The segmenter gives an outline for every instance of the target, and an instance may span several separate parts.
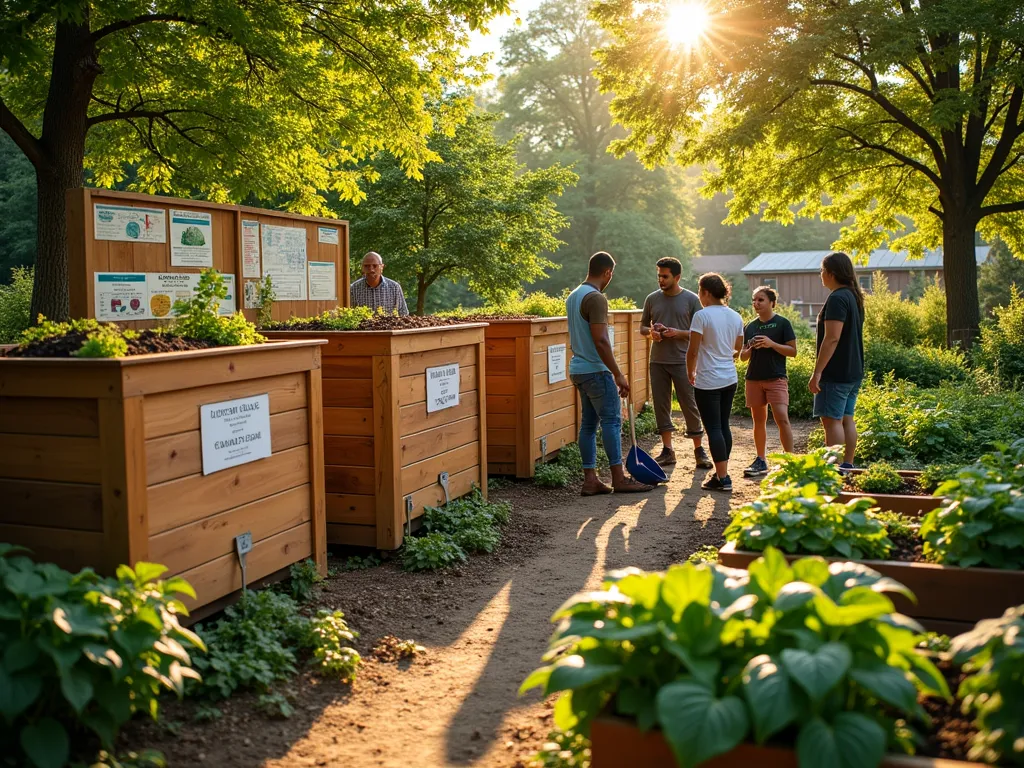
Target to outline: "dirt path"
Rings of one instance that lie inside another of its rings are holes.
[[[288,720],[270,721],[253,712],[253,699],[241,696],[224,705],[225,717],[210,725],[187,724],[145,731],[147,745],[164,751],[172,766],[385,766],[403,768],[468,765],[491,768],[525,765],[551,730],[551,705],[536,694],[517,697],[518,684],[539,664],[552,630],[548,618],[563,601],[579,589],[597,587],[605,570],[629,565],[654,570],[682,560],[703,544],[719,544],[729,508],[757,496],[758,483],[742,480],[742,470],[754,456],[748,420],[734,419],[733,495],[713,495],[699,488],[705,471],[695,472],[688,439],[675,441],[681,461],[670,475],[670,483],[645,496],[579,498],[575,490],[545,491],[521,482],[493,494],[514,501],[516,511],[500,553],[472,559],[466,567],[438,574],[402,574],[394,564],[339,575],[330,581],[319,602],[346,611],[352,627],[361,631],[360,650],[364,655],[386,633],[415,640],[428,650],[413,662],[396,665],[368,659],[360,678],[350,687],[303,675],[292,684],[297,713]],[[806,438],[810,425],[797,425],[798,447]]]

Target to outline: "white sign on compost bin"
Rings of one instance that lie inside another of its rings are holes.
[[[615,353],[615,329],[613,325],[609,324],[607,329],[609,341],[613,352],[613,357]]]
[[[548,384],[566,381],[566,344],[559,344],[557,345],[551,345],[547,348],[548,364]]]
[[[426,369],[426,394],[427,412],[431,413],[460,405],[459,404],[460,374],[459,364],[454,363]]]
[[[249,397],[201,405],[201,435],[203,474],[206,475],[271,456],[271,437],[268,393]]]

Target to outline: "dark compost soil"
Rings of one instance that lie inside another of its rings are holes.
[[[205,349],[215,347],[214,343],[202,340],[192,339],[147,330],[140,332],[136,338],[126,340],[128,347],[127,356]],[[79,332],[71,332],[61,336],[53,337],[11,349],[6,352],[6,357],[45,358],[66,358],[73,357],[87,339],[87,333]]]

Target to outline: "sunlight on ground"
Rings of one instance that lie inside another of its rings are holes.
[[[715,501],[712,496],[707,495],[699,499],[694,510],[693,515],[694,520],[701,523],[702,528],[706,527],[713,515],[715,506]]]
[[[601,583],[608,568],[607,563],[607,552],[612,533],[617,528],[621,526],[621,535],[623,539],[623,547],[625,552],[629,552],[629,537],[632,530],[636,528],[638,520],[649,499],[645,498],[636,504],[625,506],[620,506],[601,526],[594,538],[595,555],[594,564],[588,577],[586,583],[593,587]]]

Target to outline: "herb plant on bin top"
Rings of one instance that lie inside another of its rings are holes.
[[[642,731],[659,726],[682,768],[689,768],[733,749],[744,741],[793,743],[801,768],[875,768],[888,750],[911,752],[914,742],[911,725],[926,719],[917,694],[950,695],[943,677],[929,660],[915,651],[920,629],[906,617],[895,613],[888,593],[910,594],[902,585],[858,563],[827,563],[819,558],[804,558],[791,565],[772,547],[745,571],[704,564],[683,564],[653,573],[630,569],[610,573],[601,590],[581,593],[568,600],[552,617],[559,625],[543,666],[528,676],[520,691],[540,687],[545,695],[561,691],[554,713],[556,726],[589,734],[593,719],[604,711],[633,719]]]

